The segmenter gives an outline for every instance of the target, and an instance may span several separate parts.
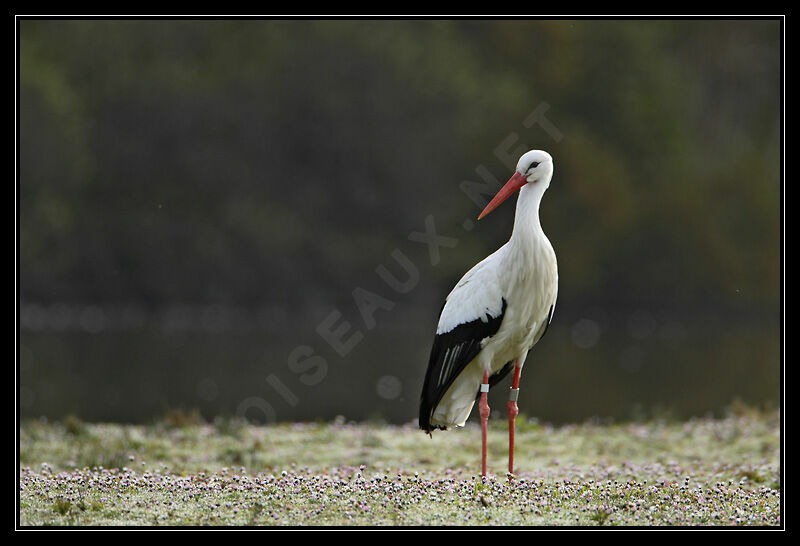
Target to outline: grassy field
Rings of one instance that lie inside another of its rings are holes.
[[[680,423],[658,421],[618,424],[591,423],[554,427],[518,419],[517,475],[510,480],[505,472],[507,428],[501,419],[491,423],[489,451],[490,476],[485,480],[476,477],[481,435],[476,425],[427,437],[411,425],[398,427],[377,424],[309,423],[258,427],[224,419],[208,425],[179,413],[151,426],[88,424],[72,418],[60,423],[24,422],[20,432],[20,525],[88,525],[362,525],[534,525],[739,525],[780,526],[780,443],[778,414],[741,410],[724,419],[698,419]]]

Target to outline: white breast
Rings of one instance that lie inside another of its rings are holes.
[[[497,335],[488,342],[486,347],[493,353],[492,371],[499,369],[507,362],[517,358],[523,358],[533,345],[539,332],[550,314],[550,308],[555,302],[558,284],[558,277],[556,257],[549,240],[542,234],[541,240],[527,248],[520,248],[512,244],[506,244],[504,253],[502,282],[508,305],[503,323]]]

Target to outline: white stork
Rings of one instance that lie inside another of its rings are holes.
[[[509,424],[509,472],[513,475],[514,432],[520,376],[528,351],[542,338],[552,318],[557,296],[558,274],[555,253],[540,224],[539,207],[544,193],[549,186],[553,172],[553,158],[545,151],[531,150],[519,159],[515,173],[479,215],[479,221],[519,189],[513,232],[508,242],[465,274],[447,297],[439,319],[421,396],[419,426],[426,432],[456,426],[463,426],[478,398],[482,429],[482,475],[486,476],[487,424],[490,411],[487,400],[489,388],[501,380],[513,369],[514,373],[507,404]]]

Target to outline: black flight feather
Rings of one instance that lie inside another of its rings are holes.
[[[436,335],[434,341],[424,382],[420,402],[419,425],[422,430],[429,433],[434,429],[442,429],[447,427],[431,424],[430,420],[438,404],[455,379],[472,360],[477,356],[481,349],[481,341],[496,334],[502,322],[506,308],[506,302],[503,298],[501,313],[495,317],[487,312],[484,316],[458,326],[448,332]],[[490,377],[490,384],[494,384],[510,371],[507,365],[491,377],[499,376],[493,383]]]

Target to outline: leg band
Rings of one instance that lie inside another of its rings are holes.
[[[518,400],[519,389],[510,388],[509,391],[509,400],[515,402]]]
[[[480,392],[489,392],[489,386],[491,386],[487,383],[482,383],[480,386]]]

